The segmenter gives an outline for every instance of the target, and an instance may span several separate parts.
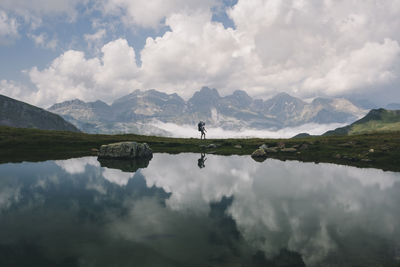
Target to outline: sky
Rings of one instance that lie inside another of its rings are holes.
[[[137,89],[155,89],[168,93],[177,93],[186,99],[203,86],[217,88],[221,95],[227,95],[238,89],[246,91],[250,96],[265,99],[283,91],[300,98],[310,98],[318,96],[345,97],[355,100],[364,100],[381,105],[400,101],[400,0],[178,0],[0,0],[0,93],[42,107],[48,107],[57,102],[78,98],[85,101],[103,100],[108,103]]]

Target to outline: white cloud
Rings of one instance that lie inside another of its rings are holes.
[[[397,41],[394,41],[390,39],[385,39],[383,43],[367,43],[360,49],[351,52],[348,57],[339,60],[327,74],[319,79],[309,78],[305,81],[305,87],[308,89],[312,89],[325,88],[327,93],[332,94],[343,92],[351,90],[367,88],[371,86],[378,86],[389,82],[397,78],[396,75],[396,71],[392,66],[398,62],[400,54],[400,47]]]
[[[34,94],[32,90],[20,83],[13,81],[4,80],[0,80],[0,94],[2,94],[15,99],[26,102],[34,104],[34,101],[32,101],[32,95]]]
[[[0,83],[0,92],[1,94],[9,96],[13,98],[18,98],[18,97],[22,92],[20,86],[19,86],[14,82],[13,81],[1,80]]]
[[[138,86],[138,82],[134,79],[138,70],[136,63],[135,54],[133,48],[129,46],[126,40],[122,39],[118,39],[103,46],[102,50],[102,56],[99,58],[86,59],[84,52],[72,50],[67,51],[53,61],[49,67],[43,70],[39,70],[35,67],[28,72],[31,80],[36,86],[38,90],[33,97],[32,102],[44,106],[49,105],[53,103],[75,98],[87,100],[94,100],[101,99],[106,101],[110,101],[127,93]]]
[[[41,33],[37,35],[35,34],[28,34],[29,37],[34,41],[35,45],[44,48],[54,50],[56,49],[58,44],[58,40],[55,38],[50,39],[46,33]]]
[[[103,4],[102,10],[104,14],[108,14],[121,16],[123,22],[127,25],[136,25],[148,28],[157,28],[161,26],[164,19],[172,14],[177,13],[199,11],[208,11],[211,7],[216,5],[217,1],[215,0],[171,0],[167,1],[161,0],[149,0],[145,1],[137,0],[106,0]]]
[[[110,182],[116,184],[120,186],[126,186],[129,181],[134,175],[134,173],[130,173],[124,172],[120,170],[116,169],[104,168],[102,172],[103,177]]]
[[[32,19],[35,24],[40,24],[43,16],[53,16],[66,15],[70,20],[74,20],[78,13],[76,9],[78,5],[83,5],[87,4],[90,0],[17,0],[19,1],[11,0],[2,0],[0,3],[0,8],[10,11],[24,17],[26,21],[31,21]]]
[[[100,29],[98,29],[95,33],[91,34],[86,34],[85,33],[84,38],[88,45],[89,50],[91,51],[95,50],[96,53],[97,52],[99,51],[96,51],[98,48],[102,43],[107,34],[107,31],[103,28]]]
[[[185,97],[189,97],[193,94],[194,90],[198,90],[201,86],[210,84],[218,88],[225,89],[223,85],[226,83],[231,84],[230,80],[233,73],[240,72],[243,67],[243,60],[240,56],[242,47],[236,38],[233,29],[225,29],[221,23],[211,22],[211,13],[197,13],[192,15],[175,14],[167,18],[166,24],[170,26],[171,30],[161,37],[154,39],[148,38],[145,46],[141,53],[143,75],[142,78],[146,87],[153,88],[162,88],[162,90],[169,92],[173,92],[177,90]]]
[[[126,25],[157,28],[161,25],[169,26],[170,30],[161,36],[147,39],[145,46],[140,53],[142,65],[138,68],[134,51],[124,39],[118,39],[103,46],[100,56],[87,59],[82,51],[67,51],[54,60],[48,68],[41,70],[34,68],[30,71],[30,77],[38,90],[33,102],[40,105],[46,105],[73,98],[80,98],[86,101],[100,99],[108,102],[137,88],[144,89],[154,88],[168,93],[175,92],[187,98],[204,85],[217,88],[224,95],[239,89],[246,90],[251,96],[265,98],[282,91],[302,97],[310,97],[320,95],[376,94],[399,83],[400,59],[400,1],[384,1],[366,0],[361,4],[356,0],[343,1],[257,0],[247,1],[241,0],[226,11],[237,28],[224,28],[223,23],[213,22],[210,7],[219,5],[219,1],[180,0],[166,1],[155,0],[147,1],[107,0],[100,5],[105,16],[121,16]],[[106,32],[101,28],[93,34],[84,37],[90,46],[99,46]],[[60,10],[69,10],[74,2],[65,6],[60,3]]]
[[[0,9],[0,45],[3,44],[9,44],[14,39],[18,37],[19,36],[18,29],[19,25],[16,19],[8,16],[7,13]]]
[[[76,158],[65,160],[57,160],[56,159],[55,164],[62,168],[63,170],[70,174],[80,174],[85,172],[86,166],[91,166],[100,167],[100,164],[95,157],[83,157],[81,158]]]
[[[253,46],[253,51],[259,60],[259,69],[250,76],[258,78],[265,86],[264,93],[269,90],[274,91],[284,90],[302,95],[331,93],[331,95],[350,92],[354,89],[367,90],[364,80],[372,81],[369,85],[380,85],[375,77],[386,76],[394,66],[399,65],[399,57],[394,51],[394,42],[398,42],[400,36],[399,27],[400,1],[365,1],[361,4],[357,1],[283,1],[269,0],[241,1],[228,12],[237,27],[237,33],[251,42]],[[337,72],[338,66],[351,63],[352,75],[341,75],[332,79],[325,79],[327,74]],[[367,62],[374,61],[368,50],[375,50],[373,54],[382,53],[383,59],[376,58],[380,67],[373,67],[373,72],[357,62]],[[310,77],[323,80],[320,84],[310,89],[307,80]],[[348,85],[337,89],[337,82]],[[354,75],[365,79],[354,78]]]
[[[226,29],[219,23],[211,22],[211,13],[201,12],[194,14],[174,14],[167,17],[166,23],[172,30],[155,39],[149,38],[141,53],[143,65],[142,81],[146,88],[156,88],[169,92],[178,91],[187,97],[203,85],[219,88],[223,94],[229,93],[238,88],[246,90],[252,96],[268,97],[278,92],[284,91],[301,96],[324,95],[338,95],[352,93],[356,90],[361,91],[368,91],[381,86],[400,81],[396,74],[400,64],[400,59],[398,50],[400,19],[400,4],[380,2],[378,12],[375,1],[366,1],[361,8],[354,9],[358,4],[354,1],[333,2],[329,1],[292,1],[256,0],[252,1],[239,1],[228,13],[236,25],[236,29]]]

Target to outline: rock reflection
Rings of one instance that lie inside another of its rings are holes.
[[[99,158],[97,159],[99,162],[101,167],[104,168],[102,173],[104,178],[110,182],[117,184],[121,186],[126,186],[131,178],[133,177],[134,173],[141,169],[147,168],[151,159],[104,159]]]
[[[112,169],[118,169],[124,172],[136,172],[138,169],[143,168],[147,168],[149,164],[150,160],[151,159],[135,159],[131,160],[121,159],[97,159],[100,163],[101,167],[106,167]]]

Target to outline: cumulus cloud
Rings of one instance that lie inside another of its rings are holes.
[[[138,82],[134,79],[138,70],[136,63],[134,48],[130,47],[125,39],[118,39],[103,46],[102,50],[102,57],[86,59],[84,52],[72,50],[67,51],[53,61],[49,67],[43,70],[39,70],[35,67],[28,72],[31,80],[39,90],[33,96],[32,102],[41,105],[49,104],[75,98],[87,100],[94,100],[101,99],[106,101],[110,101],[127,93],[127,91],[138,87]]]
[[[316,77],[321,79],[321,83],[313,86],[311,92],[334,95],[340,93],[345,93],[355,89],[365,89],[365,80],[369,80],[371,84],[378,85],[374,82],[381,82],[388,79],[388,74],[399,62],[397,49],[399,37],[398,26],[400,22],[393,14],[400,12],[400,2],[366,1],[361,5],[356,1],[266,1],[256,0],[254,1],[239,1],[237,5],[232,8],[229,13],[236,25],[239,32],[253,42],[253,49],[260,61],[261,69],[264,73],[262,79],[266,85],[275,88],[287,88],[289,92],[304,94],[310,93],[308,77]],[[378,60],[378,67],[368,70],[374,60]],[[382,79],[376,77],[387,76]],[[367,67],[362,64],[369,63]],[[350,69],[352,74],[347,73]]]
[[[162,88],[169,93],[178,90],[184,96],[189,97],[204,84],[208,84],[223,90],[225,89],[225,83],[232,85],[230,80],[232,75],[242,70],[244,64],[241,49],[243,48],[236,38],[235,33],[232,29],[225,29],[221,23],[211,22],[211,13],[206,12],[188,15],[182,14],[175,14],[167,18],[166,24],[170,26],[171,30],[161,37],[154,39],[148,38],[145,46],[141,53],[142,65],[142,76],[145,86],[157,88]]]
[[[135,51],[125,39],[118,39],[103,46],[99,55],[88,59],[82,51],[66,51],[52,62],[49,67],[42,70],[34,68],[28,73],[38,91],[31,101],[36,104],[46,105],[73,98],[88,100],[101,99],[108,102],[137,88],[146,89],[154,88],[168,93],[175,92],[187,98],[204,85],[217,88],[224,95],[239,89],[245,90],[253,97],[267,98],[282,91],[301,97],[330,96],[357,94],[377,94],[388,88],[394,88],[400,81],[398,74],[400,69],[400,1],[366,1],[361,4],[356,0],[343,1],[257,0],[248,1],[240,0],[232,7],[226,9],[236,28],[225,28],[222,23],[213,21],[212,7],[219,5],[219,1],[178,0],[168,1],[143,1],[105,0],[100,7],[105,16],[121,16],[124,24],[150,28],[168,25],[169,29],[160,36],[147,39],[144,48],[140,51],[141,65],[137,67]],[[96,33],[83,36],[91,47],[99,47],[105,34],[101,28]],[[68,10],[77,3],[66,4],[60,0],[60,10]]]
[[[360,49],[351,52],[349,56],[338,61],[333,67],[325,76],[315,79],[311,77],[304,82],[306,88],[311,89],[325,88],[327,93],[332,94],[343,92],[353,89],[360,89],[367,88],[371,86],[378,86],[389,82],[397,78],[395,71],[392,66],[396,64],[399,58],[400,52],[400,47],[397,41],[389,39],[385,39],[383,43],[367,43]]]
[[[392,2],[383,2],[365,1],[360,8],[356,1],[335,2],[331,1],[290,1],[256,0],[252,1],[240,1],[227,12],[235,24],[235,29],[225,29],[220,23],[211,22],[209,13],[205,12],[194,15],[176,14],[167,17],[166,24],[172,29],[161,37],[148,39],[142,53],[144,85],[160,88],[168,92],[178,90],[187,96],[204,84],[221,89],[221,93],[228,93],[238,88],[245,89],[250,95],[265,97],[283,91],[301,96],[324,95],[340,95],[352,93],[356,90],[366,91],[398,80],[396,73],[400,62],[398,47],[400,19],[393,14],[400,14],[400,5]],[[150,81],[149,77],[158,77]]]

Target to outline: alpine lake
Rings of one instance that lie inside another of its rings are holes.
[[[328,163],[309,163],[268,159],[263,162],[256,162],[249,156],[224,156],[195,153],[182,153],[178,154],[156,153],[150,161],[98,161],[96,156],[37,162],[7,163],[0,164],[0,266],[400,266],[400,173],[370,168],[360,168]]]

